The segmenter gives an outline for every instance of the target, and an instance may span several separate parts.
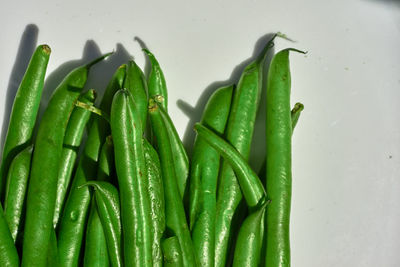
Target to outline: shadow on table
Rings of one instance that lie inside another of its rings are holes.
[[[37,41],[38,35],[39,30],[37,26],[33,24],[28,24],[25,28],[20,41],[16,57],[11,73],[9,80],[7,89],[3,115],[3,120],[1,134],[1,147],[3,147],[7,131],[12,107],[15,96],[31,57],[37,45]]]
[[[268,42],[274,35],[273,33],[269,33],[258,39],[254,47],[253,53],[251,57],[245,60],[236,66],[228,79],[214,82],[207,86],[199,98],[195,106],[193,107],[185,101],[180,99],[177,101],[177,105],[189,119],[183,138],[184,145],[188,152],[189,156],[191,156],[196,133],[193,129],[195,123],[200,121],[205,106],[210,96],[219,88],[233,84],[237,85],[237,84],[244,69],[249,63],[255,60]],[[258,111],[254,132],[250,159],[250,163],[255,170],[259,169],[264,158],[265,152],[265,87],[266,83],[264,83],[261,98],[260,107]],[[265,69],[264,78],[268,72],[268,67],[274,51],[272,48],[267,57],[267,64]]]
[[[65,62],[47,76],[44,87],[39,115],[39,120],[43,113],[54,90],[60,84],[67,74],[75,68],[83,65],[89,62],[105,53],[106,53],[112,50],[102,52],[94,40],[88,40],[85,44],[83,50],[82,58]],[[97,93],[96,103],[99,103],[106,87],[112,76],[119,66],[128,62],[128,60],[132,58],[122,44],[118,44],[113,54],[103,61],[99,62],[91,68],[87,82],[84,91],[88,89],[95,89]]]
[[[367,0],[365,1],[372,2],[380,4],[391,5],[393,7],[400,8],[400,0]]]
[[[7,131],[13,103],[16,93],[24,75],[31,57],[37,46],[37,42],[39,30],[37,26],[33,24],[28,24],[22,35],[14,65],[10,76],[5,101],[3,122],[1,136],[1,147],[3,147]],[[108,51],[102,52],[94,40],[87,40],[84,46],[81,59],[70,60],[62,64],[52,72],[47,74],[42,95],[37,121],[40,121],[42,115],[55,88],[60,84],[67,74],[75,68],[89,62],[107,52],[112,51],[112,47]],[[119,66],[125,63],[132,58],[122,44],[117,44],[113,54],[103,61],[92,67],[88,79],[85,89],[95,89],[97,93],[97,98],[96,102],[100,101],[106,87],[113,74]]]

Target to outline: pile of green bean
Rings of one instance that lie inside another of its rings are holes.
[[[256,59],[245,67],[237,84],[222,87],[214,91],[205,107],[201,121],[194,126],[197,135],[190,160],[168,113],[166,81],[159,63],[151,51],[143,49],[152,66],[147,78],[133,59],[117,69],[109,82],[99,105],[95,106],[96,93],[93,89],[83,92],[91,67],[112,54],[107,54],[71,71],[54,91],[40,121],[36,122],[42,94],[46,70],[51,50],[47,45],[40,45],[34,53],[15,97],[3,149],[0,174],[0,266],[236,266],[290,266],[289,221],[291,197],[291,143],[292,133],[304,106],[299,103],[290,109],[290,86],[289,52],[300,50],[286,49],[275,54],[269,63],[267,59],[274,45],[274,35]],[[257,111],[259,107],[262,89],[266,83],[266,140],[265,167],[258,175],[248,164]],[[263,74],[269,65],[268,76]]]

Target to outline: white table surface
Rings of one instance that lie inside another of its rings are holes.
[[[306,106],[293,136],[293,194],[291,224],[292,266],[400,266],[400,67],[400,0],[290,1],[213,1],[209,0],[197,1],[20,1],[14,0],[0,3],[0,122],[2,139],[12,99],[30,55],[36,45],[46,43],[51,46],[52,52],[47,75],[46,90],[53,86],[74,66],[105,52],[116,50],[116,55],[94,69],[87,86],[102,92],[113,71],[132,55],[140,66],[144,66],[145,58],[135,37],[139,37],[156,55],[164,71],[169,91],[169,110],[180,135],[188,145],[193,141],[192,123],[199,120],[206,98],[218,85],[236,82],[243,67],[243,62],[247,62],[273,32],[282,31],[298,42],[294,44],[280,38],[276,42],[276,50],[291,46],[309,51],[308,56],[291,53],[292,87],[292,102],[301,101]],[[255,134],[256,144],[251,160],[253,166],[258,169],[262,157],[264,141],[261,117]]]

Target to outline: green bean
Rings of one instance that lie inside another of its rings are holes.
[[[304,108],[304,105],[301,103],[296,103],[292,109],[291,112],[291,117],[292,131],[292,135],[300,117],[301,113]],[[265,186],[266,176],[266,159],[264,159],[263,163],[258,173],[258,176],[260,179],[264,184]]]
[[[220,155],[209,145],[205,141],[202,137],[197,136],[195,141],[191,165],[190,184],[190,227],[192,231],[192,238],[194,247],[201,266],[214,266],[215,222],[216,198],[217,184],[220,162]],[[207,104],[204,110],[201,122],[214,130],[220,134],[223,134],[229,114],[234,88],[233,84],[232,86],[223,87],[215,91],[209,99]]]
[[[120,192],[122,223],[124,231],[123,234],[125,266],[152,266],[152,244],[150,228],[148,227],[151,223],[150,214],[150,199],[144,180],[147,176],[142,140],[142,127],[139,114],[134,104],[130,93],[126,90],[119,90],[115,95],[112,103],[111,118],[111,129],[114,143],[115,161],[119,187]]]
[[[15,248],[14,242],[9,229],[8,224],[4,216],[3,208],[2,207],[0,202],[0,258],[0,266],[4,266],[17,267],[19,266],[19,258],[16,247]]]
[[[147,84],[146,79],[142,71],[138,65],[132,60],[128,64],[126,76],[123,87],[127,89],[131,94],[134,100],[137,109],[140,115],[142,124],[142,129],[144,130],[146,126],[147,114]]]
[[[296,103],[294,107],[292,108],[291,113],[291,119],[292,127],[291,125],[292,131],[293,134],[293,131],[296,126],[301,113],[303,111],[304,107],[305,106],[301,103]]]
[[[7,222],[13,239],[15,244],[17,239],[17,235],[20,235],[22,225],[20,224],[25,204],[26,191],[27,191],[29,175],[31,164],[32,153],[33,149],[33,144],[23,150],[17,154],[11,163],[7,179],[7,184],[5,200],[4,205],[4,216]]]
[[[53,224],[54,228],[57,228],[58,221],[63,207],[65,198],[70,182],[72,173],[75,163],[86,125],[91,115],[91,112],[85,109],[79,107],[75,107],[71,114],[64,137],[62,154],[59,169],[57,187],[57,192],[54,215],[53,218]],[[79,97],[79,101],[93,106],[96,97],[96,93],[94,90],[90,90]]]
[[[110,266],[109,255],[107,249],[107,243],[105,235],[101,221],[99,217],[98,210],[96,206],[96,200],[92,199],[87,227],[86,231],[86,235],[84,255],[83,265],[89,267],[94,266],[98,267],[103,266]]]
[[[12,160],[18,153],[31,144],[32,139],[32,135],[35,125],[37,114],[39,109],[41,96],[42,94],[45,75],[51,50],[49,46],[45,45],[39,45],[36,49],[30,61],[27,69],[22,80],[15,97],[11,113],[6,137],[3,149],[0,171],[0,201],[4,200],[4,193],[9,166]]]
[[[168,114],[164,109],[159,101],[157,101],[160,105],[160,113],[167,131],[169,139],[173,153],[171,155],[173,159],[179,193],[182,199],[185,201],[185,197],[186,185],[189,172],[189,160],[186,151],[174,125],[171,119]]]
[[[265,47],[257,59],[249,64],[244,70],[239,81],[233,100],[226,130],[224,135],[227,141],[233,145],[243,156],[247,160],[249,156],[255,121],[257,110],[259,105],[263,81],[263,73],[267,52],[274,46],[273,37]],[[238,182],[230,165],[224,159],[223,161],[219,178],[216,213],[216,233],[215,256],[215,266],[225,266],[227,255],[230,250],[231,239],[233,238],[232,234],[236,231],[235,227],[239,224],[240,216],[233,216],[240,213],[240,205],[242,196]]]
[[[179,242],[178,238],[175,236],[166,239],[162,241],[162,249],[164,254],[164,258],[163,262],[165,267],[179,267],[183,266],[182,253]]]
[[[186,220],[184,208],[179,192],[174,165],[172,158],[172,153],[170,141],[166,127],[160,111],[160,107],[155,100],[151,98],[149,102],[149,112],[152,129],[155,135],[157,144],[157,149],[159,154],[163,179],[164,192],[165,196],[166,224],[167,230],[166,237],[175,236],[178,238],[182,252],[183,266],[197,266],[196,256],[190,236],[190,234]]]
[[[162,100],[161,105],[167,112],[168,100],[167,87],[164,75],[159,63],[153,54],[147,49],[143,49],[143,50],[147,55],[151,63],[151,70],[149,74],[148,81],[148,96],[149,98],[153,98],[157,96],[161,96]]]
[[[162,180],[162,176],[159,157],[155,150],[147,140],[143,138],[144,154],[146,162],[147,175],[147,179],[144,179],[149,192],[151,211],[152,244],[153,260],[153,266],[162,266],[163,260],[163,256],[161,246],[161,239],[164,233],[165,229],[165,213],[164,192]]]
[[[123,260],[122,262],[121,239],[121,225],[120,204],[118,191],[111,183],[103,181],[89,181],[86,185],[94,187],[95,191],[95,199],[99,216],[106,240],[109,258],[112,266],[122,266]]]
[[[64,209],[59,225],[58,238],[58,246],[61,266],[77,266],[79,261],[83,236],[87,219],[87,215],[91,199],[90,190],[86,187],[79,187],[91,179],[96,176],[97,168],[101,146],[104,142],[106,138],[110,133],[110,128],[108,122],[100,117],[93,117],[93,121],[89,131],[84,150],[81,156]],[[110,114],[111,103],[114,93],[122,87],[125,76],[126,65],[122,65],[114,74],[106,89],[99,108],[106,114]]]
[[[90,67],[110,54],[107,54],[84,66],[75,69],[67,75],[61,83],[55,90],[43,115],[38,131],[34,149],[27,198],[27,206],[23,245],[22,266],[42,266],[46,264],[47,254],[47,250],[53,225],[53,219],[57,187],[58,170],[62,153],[62,146],[68,120],[81,91],[85,85]]]
[[[289,62],[289,51],[303,52],[292,49],[286,49],[276,54],[273,58],[269,69],[267,85],[266,134],[266,182],[267,194],[271,202],[267,207],[266,216],[266,229],[267,235],[266,258],[266,266],[277,267],[286,266],[290,266],[290,249],[289,228],[291,196],[291,182],[292,178],[291,167],[291,147],[292,125],[290,105],[290,92],[291,82]]]
[[[118,183],[114,179],[115,172],[114,151],[112,137],[110,134],[109,136],[107,136],[105,141],[103,145],[102,146],[99,157],[98,167],[97,178],[98,181],[108,181],[112,183]]]
[[[88,221],[85,246],[84,266],[109,266],[113,261],[111,260],[113,251],[108,252],[108,245],[106,229],[103,225],[102,214],[99,210],[95,196],[92,196],[90,209],[91,209]],[[99,157],[98,165],[97,178],[98,181],[111,181],[114,166],[113,147],[111,136],[107,136],[106,140],[102,146]],[[114,253],[118,253],[119,249],[114,252]],[[89,182],[81,186],[90,184]]]
[[[231,145],[212,131],[208,129],[204,126],[196,122],[195,129],[199,136],[203,138],[208,144],[218,151],[230,165],[235,172],[237,178],[243,195],[249,207],[249,208],[253,209],[261,205],[265,202],[266,198],[266,194],[263,185],[261,181],[257,175],[247,163],[241,154]]]
[[[58,266],[59,264],[58,252],[57,245],[57,239],[55,230],[54,227],[51,231],[50,239],[47,252],[47,265],[45,266]]]
[[[245,220],[241,226],[237,239],[236,244],[234,255],[233,263],[233,267],[245,267],[260,266],[261,257],[263,244],[264,228],[264,216],[266,208],[267,203],[265,203],[257,210],[250,214]]]

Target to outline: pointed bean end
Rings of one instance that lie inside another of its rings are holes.
[[[47,44],[43,44],[42,46],[41,44],[42,51],[46,54],[50,55],[51,53],[51,49]]]

